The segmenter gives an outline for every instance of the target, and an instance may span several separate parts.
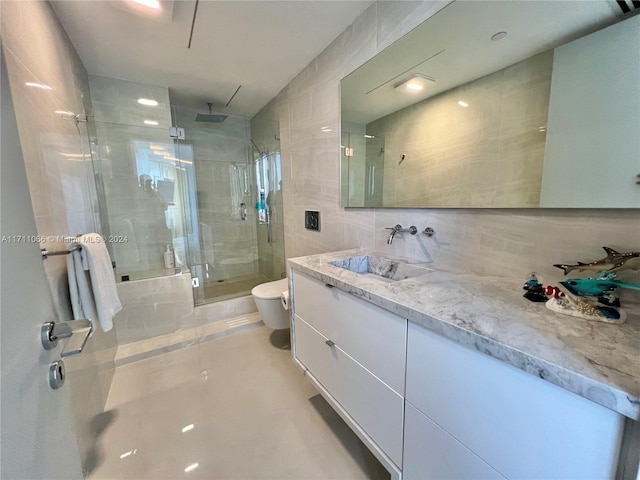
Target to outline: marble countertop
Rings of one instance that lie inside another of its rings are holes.
[[[366,300],[469,347],[498,359],[604,406],[634,420],[640,420],[640,317],[631,315],[623,325],[615,325],[585,320],[552,312],[542,303],[533,303],[522,297],[526,273],[521,280],[446,271],[433,264],[421,264],[430,270],[419,276],[389,283],[368,275],[361,275],[333,265],[328,262],[359,255],[379,255],[389,258],[394,256],[359,249],[288,259],[290,267]]]

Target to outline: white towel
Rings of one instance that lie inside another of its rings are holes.
[[[94,297],[89,276],[89,272],[83,269],[81,255],[79,250],[75,250],[67,256],[67,265],[71,303],[74,319],[87,319],[96,320],[97,316]]]
[[[79,318],[88,318],[99,322],[103,331],[107,332],[113,328],[113,318],[122,308],[117,292],[115,280],[111,262],[106,245],[98,234],[93,233],[78,237],[77,242],[82,248],[73,252],[68,261],[69,282],[71,299],[74,316],[83,315]]]

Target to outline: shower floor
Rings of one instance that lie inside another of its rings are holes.
[[[204,284],[204,294],[205,302],[215,302],[222,301],[241,296],[248,295],[255,286],[270,281],[267,277],[261,274],[255,274],[231,278],[220,282],[214,281],[209,281]]]
[[[263,326],[251,330],[184,348],[116,368],[105,411],[95,425],[101,425],[93,465],[89,465],[88,479],[176,479],[180,478],[225,479],[388,479],[389,475],[374,457],[293,364],[290,350],[283,346],[289,343],[288,331],[275,331]]]

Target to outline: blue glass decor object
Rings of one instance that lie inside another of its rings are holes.
[[[570,272],[574,270],[582,271],[586,270],[597,271],[609,271],[625,269],[625,268],[640,269],[640,252],[632,252],[620,253],[609,247],[604,246],[603,248],[607,254],[605,258],[600,260],[588,263],[577,262],[577,264],[570,265],[564,264],[555,264],[552,266],[562,269],[566,275]]]
[[[527,292],[522,296],[530,301],[537,302],[547,302],[548,298],[541,283],[539,281],[535,272],[532,272],[529,277],[523,286],[523,288]]]
[[[545,305],[551,310],[568,315],[585,319],[617,324],[623,323],[626,319],[626,312],[622,310],[620,300],[615,292],[619,288],[635,290],[640,290],[640,285],[634,283],[617,280],[617,272],[626,269],[640,269],[640,252],[632,252],[620,253],[608,247],[603,247],[608,256],[603,259],[588,263],[579,262],[573,265],[561,264],[555,264],[554,266],[563,270],[565,275],[574,270],[581,271],[589,270],[599,272],[596,278],[570,278],[560,282],[560,289],[564,295],[560,298],[556,297],[549,300]]]
[[[579,296],[594,296],[598,297],[613,291],[617,288],[624,288],[636,290],[640,290],[640,285],[620,281],[615,278],[615,273],[601,275],[597,278],[577,279],[569,279],[559,283],[573,294]]]

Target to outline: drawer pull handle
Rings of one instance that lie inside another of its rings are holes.
[[[328,283],[326,283],[325,286],[329,288],[334,288],[334,286]]]
[[[334,342],[331,340],[326,340],[326,342],[325,342],[328,346],[333,347],[335,346],[335,342]]]

